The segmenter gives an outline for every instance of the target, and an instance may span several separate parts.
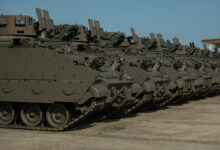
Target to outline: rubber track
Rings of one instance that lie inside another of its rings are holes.
[[[119,116],[122,117],[123,117],[130,113],[134,112],[136,110],[140,107],[148,103],[150,101],[145,101],[144,100],[140,101],[141,102],[135,104],[131,107],[127,108],[128,109],[123,110],[123,113]],[[102,121],[114,115],[115,114],[116,114],[121,111],[121,108],[119,108],[115,110],[110,113],[109,113],[106,115],[105,115],[95,121]],[[166,99],[166,103],[161,104],[164,105],[171,101],[172,100],[177,96],[180,94],[178,92],[176,93],[171,97],[167,100]],[[151,108],[147,107],[143,110],[147,110]]]

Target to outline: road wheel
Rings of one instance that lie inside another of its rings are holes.
[[[27,126],[34,127],[38,126],[42,121],[43,117],[43,114],[41,109],[39,105],[37,104],[25,104],[22,108],[20,114],[22,122]]]
[[[70,113],[69,111],[64,105],[60,104],[52,104],[52,106],[51,104],[47,110],[46,115],[46,119],[49,125],[54,128],[59,128],[63,127],[69,122],[70,118]]]
[[[3,125],[8,125],[12,123],[15,117],[15,111],[13,107],[10,103],[1,103],[0,106],[0,124]]]

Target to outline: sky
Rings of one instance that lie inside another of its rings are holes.
[[[125,32],[126,36],[131,36],[130,27],[134,28],[138,36],[148,36],[152,33],[162,33],[165,40],[170,40],[174,37],[178,37],[181,43],[186,44],[193,41],[197,46],[202,47],[201,40],[209,38],[220,38],[220,0],[0,0],[0,14],[16,15],[18,14],[29,15],[37,19],[35,8],[39,8],[48,10],[52,19],[54,20],[55,24],[80,24],[88,26],[88,18],[99,20],[101,25],[105,31],[118,31]]]

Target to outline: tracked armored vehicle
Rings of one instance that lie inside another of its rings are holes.
[[[132,109],[136,107],[143,106],[145,103],[145,106],[152,106],[156,104],[162,104],[169,99],[174,96],[173,93],[175,91],[176,85],[168,78],[164,76],[161,76],[161,73],[159,71],[160,66],[158,62],[152,62],[150,65],[151,60],[145,60],[145,56],[138,51],[133,51],[130,45],[129,41],[132,41],[131,37],[125,38],[124,34],[120,32],[99,32],[103,30],[100,26],[99,21],[93,21],[89,18],[89,23],[91,32],[94,33],[95,40],[97,44],[98,49],[91,51],[90,49],[89,53],[93,53],[97,55],[106,57],[108,60],[112,61],[111,68],[120,72],[124,72],[131,77],[134,78],[135,82],[142,87],[142,92],[137,95],[137,100]],[[97,33],[92,31],[98,31]]]
[[[220,84],[219,79],[218,68],[218,64],[219,62],[214,57],[212,52],[210,51],[209,51],[205,46],[203,51],[198,48],[194,46],[194,43],[190,43],[190,45],[187,50],[188,50],[188,52],[187,56],[189,57],[189,61],[191,65],[190,67],[193,68],[188,70],[191,74],[195,76],[204,82],[204,84],[201,91],[202,91],[202,96],[210,95],[212,92],[212,94],[216,94],[217,91],[219,91],[219,86]]]
[[[161,76],[165,76],[170,79],[170,81],[174,87],[172,91],[172,95],[177,95],[173,97],[176,99],[169,99],[177,101],[177,96],[178,98],[179,99],[187,99],[196,93],[197,93],[195,81],[196,79],[189,74],[185,69],[184,59],[178,59],[176,55],[171,55],[170,51],[173,49],[169,47],[169,41],[165,42],[163,39],[161,34],[157,34],[157,37],[156,35],[152,33],[150,34],[151,38],[146,37],[140,38],[136,35],[134,30],[135,29],[131,28],[132,33],[131,48],[143,54],[138,56],[143,59],[150,60],[158,63],[160,66],[159,72],[161,73]],[[168,102],[170,101],[165,101]]]
[[[125,80],[121,80],[118,78],[107,77],[104,75],[100,75],[100,72],[90,67],[83,66],[76,60],[74,56],[50,47],[47,48],[39,46],[40,41],[38,38],[41,36],[50,37],[53,35],[52,22],[49,18],[48,12],[44,11],[45,18],[44,19],[48,26],[42,25],[42,21],[36,23],[32,17],[20,15],[16,16],[0,16],[0,90],[0,127],[42,130],[61,131],[68,129],[95,112],[105,109],[109,105],[114,106],[127,100],[132,99],[132,89],[128,89],[132,86],[132,81]],[[37,8],[39,20],[43,19]],[[96,66],[100,64],[92,63],[90,65]]]
[[[67,55],[74,58],[74,63],[75,63],[84,67],[87,67],[91,69],[97,73],[100,78],[104,78],[108,80],[113,80],[111,81],[119,84],[117,85],[121,85],[123,86],[119,86],[125,95],[125,92],[126,88],[130,88],[130,94],[134,95],[140,90],[138,85],[134,84],[130,85],[133,81],[130,79],[126,79],[124,74],[118,74],[117,72],[110,69],[109,62],[105,57],[98,57],[94,55],[89,53],[85,53],[85,51],[93,49],[93,46],[97,47],[97,45],[96,41],[92,43],[90,38],[95,38],[93,37],[92,36],[92,32],[88,31],[88,27],[81,25],[74,24],[76,25],[69,25],[63,24],[65,25],[55,25],[55,28],[50,32],[54,34],[49,34],[48,38],[43,40],[37,40],[41,43],[37,46],[41,47],[52,48],[58,50],[59,52]],[[120,102],[112,103],[111,107],[119,109],[124,106],[135,98],[136,97],[130,95],[131,99],[125,98],[120,100]],[[39,9],[37,9],[37,12],[39,20],[43,14],[39,13],[42,11]],[[45,18],[46,18],[50,16],[48,14]],[[52,19],[47,19],[50,20]],[[122,85],[124,84],[125,86]]]
[[[219,62],[219,52],[214,54],[208,51],[202,51],[194,46],[192,43],[188,46],[181,45],[178,39],[174,37],[173,42],[168,41],[164,41],[161,34],[150,34],[150,37],[139,37],[135,34],[135,30],[131,28],[132,36],[128,37],[122,32],[104,32],[98,21],[89,19],[90,31],[86,26],[80,25],[54,25],[53,21],[50,17],[48,11],[37,8],[38,22],[29,16],[19,15],[0,15],[0,22],[0,127],[7,128],[33,129],[37,130],[60,131],[66,130],[78,123],[84,120],[92,120],[99,121],[114,115],[118,116],[125,115],[131,112],[136,112],[142,109],[160,107],[171,103],[175,103],[194,98],[199,98],[215,94],[220,91]]]

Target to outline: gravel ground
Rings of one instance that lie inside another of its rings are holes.
[[[198,149],[203,150],[220,150],[220,96],[217,97],[204,99],[199,101],[193,101],[177,106],[169,106],[167,109],[159,110],[152,112],[146,112],[137,114],[133,114],[125,118],[118,120],[106,120],[103,122],[98,122],[90,124],[83,124],[74,128],[73,130],[59,133],[51,132],[46,132],[9,129],[0,129],[0,150],[88,150],[110,150],[114,149],[119,150],[119,149],[134,150],[144,150],[148,149],[153,150],[182,150],[193,150]]]

